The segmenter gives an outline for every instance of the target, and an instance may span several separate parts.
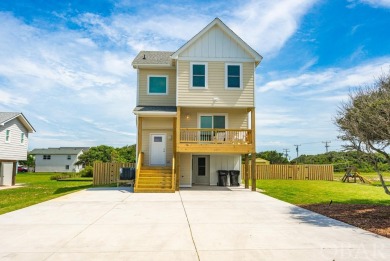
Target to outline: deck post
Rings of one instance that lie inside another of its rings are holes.
[[[256,148],[256,138],[255,125],[256,127],[255,120],[255,108],[254,106],[251,110],[251,121],[252,139],[252,144],[251,163],[251,178],[252,178],[251,182],[252,184],[251,185],[252,191],[256,191]]]
[[[249,155],[247,154],[244,155],[245,159],[245,188],[248,189],[249,187]]]
[[[136,153],[137,157],[139,156],[142,151],[142,122],[143,118],[138,116],[138,120],[137,124],[138,126],[137,131],[138,129],[137,136],[137,155]],[[139,160],[141,160],[137,158],[137,162]]]
[[[180,145],[180,128],[181,122],[180,124],[181,118],[181,109],[178,105],[177,107],[176,124],[175,128],[176,130],[175,134],[176,134],[175,140],[176,138],[176,149],[175,147],[176,155],[176,188],[177,192],[179,190],[180,180],[180,153],[177,153],[177,147],[179,143]]]

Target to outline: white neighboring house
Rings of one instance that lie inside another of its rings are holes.
[[[23,160],[27,160],[27,154],[29,133],[35,132],[35,130],[22,113],[16,112],[0,112],[0,186],[10,186],[15,185],[15,178],[17,170],[17,162]]]
[[[29,153],[35,156],[35,172],[78,172],[83,169],[83,165],[76,165],[75,163],[79,160],[79,156],[83,154],[83,152],[90,148],[84,147],[61,147],[57,148],[35,149]]]

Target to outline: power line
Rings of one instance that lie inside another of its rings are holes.
[[[285,157],[286,157],[287,160],[288,158],[288,152],[291,150],[284,148],[286,149],[283,149]]]
[[[302,146],[300,145],[294,145],[296,148],[297,159],[299,156],[299,146]]]
[[[328,152],[328,148],[331,146],[327,144],[331,143],[331,141],[322,141],[324,142],[321,142],[325,144],[326,152],[327,154]]]

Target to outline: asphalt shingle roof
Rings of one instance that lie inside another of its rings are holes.
[[[142,105],[135,107],[134,111],[139,112],[177,112],[177,107],[175,106],[140,106]]]
[[[170,56],[175,52],[163,51],[141,51],[135,58],[132,63],[132,65],[171,65],[171,60]]]
[[[22,113],[18,112],[0,112],[0,124],[5,122],[9,120],[14,118],[20,114]]]
[[[80,153],[80,151],[89,149],[85,147],[61,147],[59,148],[35,149],[30,152],[30,154],[35,155],[76,155]]]

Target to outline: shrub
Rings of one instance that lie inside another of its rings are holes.
[[[87,166],[82,170],[80,172],[81,177],[93,177],[93,167],[91,166]]]

